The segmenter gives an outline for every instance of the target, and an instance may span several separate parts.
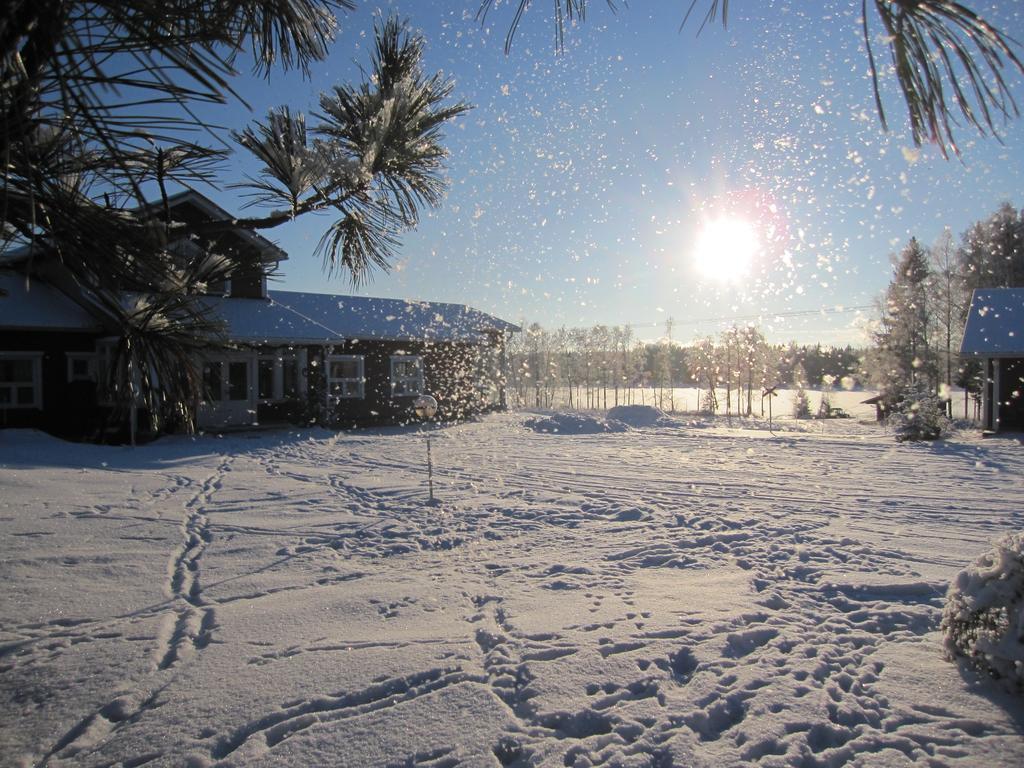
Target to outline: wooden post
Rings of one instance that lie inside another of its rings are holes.
[[[772,398],[777,396],[776,387],[768,387],[764,389],[762,396],[762,414],[763,412],[763,403],[766,396],[768,400],[769,422],[769,429],[770,433],[773,433],[773,423]]]
[[[432,477],[432,465],[431,446],[430,435],[428,431],[426,440],[427,440],[428,477],[429,498],[429,502],[432,506],[435,502],[434,499]]]
[[[1001,386],[1001,367],[999,358],[992,359],[993,373],[991,385],[991,427],[994,432],[998,432],[1000,428],[1000,408]]]

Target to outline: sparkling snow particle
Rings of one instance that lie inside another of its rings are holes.
[[[920,150],[916,148],[902,147],[901,150],[904,160],[909,164],[915,164],[920,158]]]

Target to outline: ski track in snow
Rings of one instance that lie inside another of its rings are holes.
[[[438,507],[425,505],[424,436],[415,430],[266,435],[160,443],[129,453],[100,448],[125,466],[87,475],[90,485],[75,495],[77,448],[39,437],[38,452],[66,451],[66,461],[37,465],[0,441],[0,462],[10,474],[2,515],[4,576],[19,590],[0,617],[4,763],[15,765],[268,765],[579,766],[1021,764],[1024,760],[1024,707],[989,682],[963,676],[940,658],[936,631],[949,578],[1003,531],[1023,527],[1024,455],[1014,440],[979,441],[968,434],[938,445],[898,445],[875,427],[839,423],[823,434],[668,426],[610,434],[568,436],[528,432],[519,413],[433,431]],[[46,586],[70,596],[50,605]]]

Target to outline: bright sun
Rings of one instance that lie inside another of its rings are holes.
[[[745,279],[751,271],[755,257],[761,248],[756,229],[748,222],[740,218],[724,217],[705,222],[697,238],[693,257],[696,270],[704,277],[722,282],[735,282]]]

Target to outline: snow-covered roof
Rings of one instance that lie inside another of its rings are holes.
[[[464,305],[391,299],[270,290],[268,299],[249,299],[208,297],[204,299],[212,313],[226,323],[228,340],[238,343],[309,343],[338,342],[348,339],[370,339],[396,341],[450,341],[481,342],[487,340],[487,331],[518,331],[518,326]]]
[[[1000,289],[979,289],[974,291],[961,346],[960,355],[979,357],[1024,357],[1024,288],[1004,288]]]
[[[26,330],[100,331],[102,326],[97,319],[55,287],[37,278],[27,279],[25,274],[11,270],[0,270],[0,328],[7,330],[17,329]]]

